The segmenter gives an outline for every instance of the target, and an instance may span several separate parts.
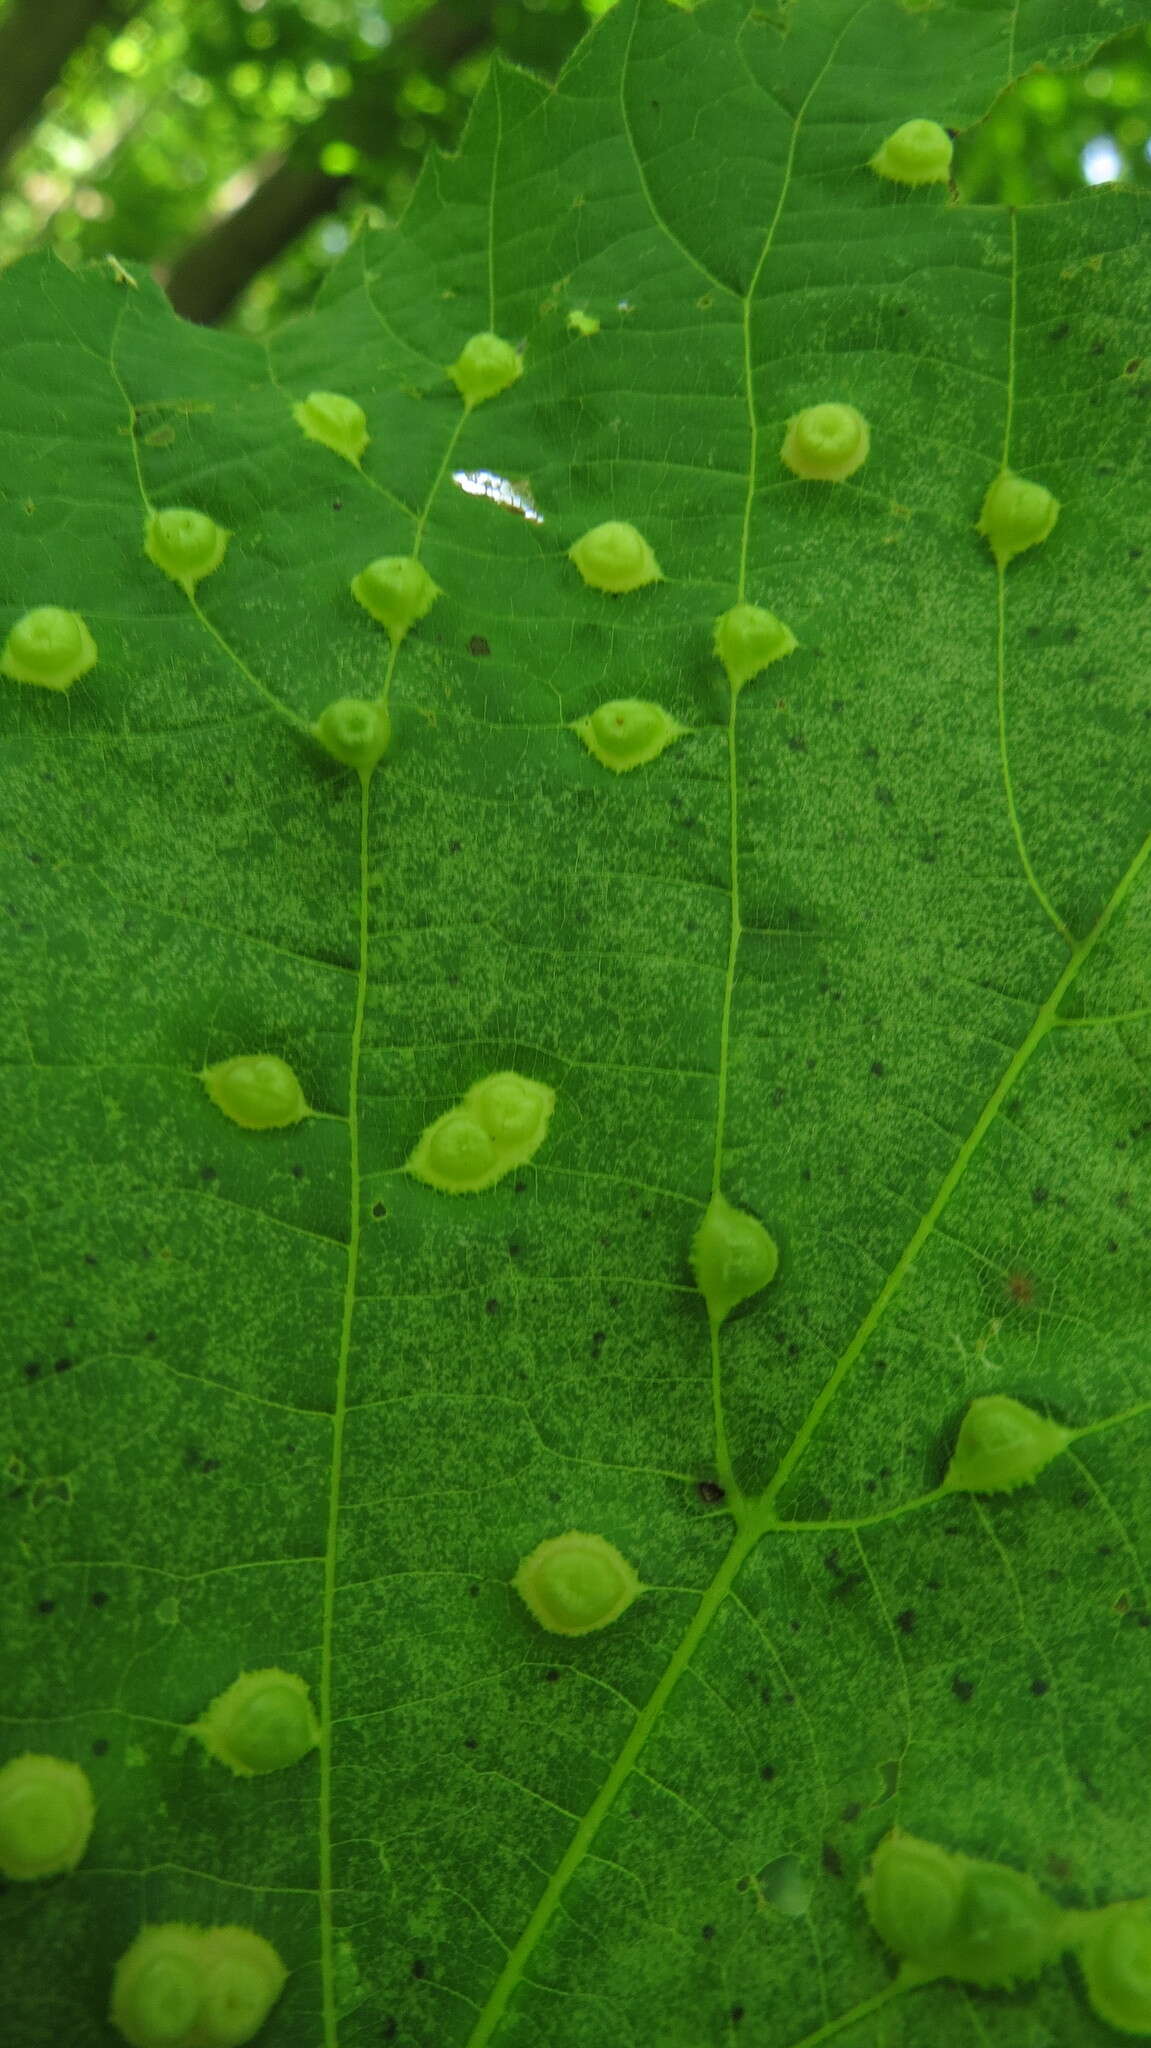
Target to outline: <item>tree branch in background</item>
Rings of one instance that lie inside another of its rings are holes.
[[[335,131],[330,119],[309,130],[298,148],[258,185],[247,200],[187,247],[171,268],[164,285],[176,312],[202,325],[221,321],[256,275],[287,248],[313,221],[331,210],[354,178],[327,173],[315,162],[320,149]],[[493,9],[490,0],[469,7],[441,0],[398,31],[386,51],[364,68],[333,118],[338,129],[371,122],[376,163],[391,155],[393,135],[402,118],[395,101],[406,77],[414,68],[442,77],[464,58],[491,42]]]
[[[113,0],[15,0],[0,23],[0,167],[6,163],[36,117],[44,97],[52,87],[70,56],[102,20],[121,21],[128,10]]]
[[[188,319],[205,325],[221,320],[254,277],[317,218],[332,210],[341,192],[352,181],[290,158],[267,176],[242,205],[215,225],[184,251],[167,276],[166,289],[175,311]]]

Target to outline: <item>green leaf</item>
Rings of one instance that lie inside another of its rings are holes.
[[[1148,1889],[1148,1119],[1147,202],[1114,190],[1018,215],[876,177],[868,161],[907,118],[968,127],[1019,71],[1080,60],[1133,15],[1119,5],[922,8],[801,0],[778,20],[626,0],[587,37],[558,90],[497,70],[458,159],[434,160],[401,227],[361,239],[312,314],[261,347],[178,323],[150,282],[31,259],[3,278],[1,638],[29,608],[57,605],[89,623],[99,662],[62,692],[5,679],[7,1365],[4,1752],[58,1755],[90,1774],[96,1825],[75,1873],[6,1891],[5,2023],[18,2048],[107,2048],[112,1971],[145,1922],[253,1927],[291,1973],[261,2036],[273,2048],[798,2048],[1018,2048],[1114,2041],[1066,1959],[1012,1993],[897,1980],[858,1887],[891,1829],[1032,1878],[1069,1913]],[[407,1170],[424,1132],[494,1074],[555,1092],[529,1157],[472,1192],[446,1193]],[[242,1672],[277,1669],[307,1685],[323,1740],[289,1768],[237,1778],[190,1731]],[[512,1584],[521,1560],[569,1530],[603,1538],[642,1585],[617,1617],[573,1636],[542,1630]],[[1074,1435],[1032,1484],[986,1496],[940,1489],[968,1405],[1002,1393]],[[716,1190],[779,1246],[779,1271],[721,1322],[696,1290],[688,1253]],[[778,458],[788,421],[823,402],[854,406],[871,429],[867,460],[842,483],[801,481]],[[245,1129],[216,1108],[201,1075],[237,1055],[285,1061],[307,1112],[280,1128]],[[1059,500],[1054,529],[1000,570],[976,528],[987,489],[1005,466]],[[684,732],[627,775],[602,766],[572,727],[613,700],[656,702]],[[230,535],[225,560],[189,594],[144,554],[146,509],[196,509]],[[416,554],[441,594],[395,645],[349,590],[368,562]],[[787,621],[796,649],[733,692],[712,645],[717,618],[744,601]],[[663,578],[615,597],[585,585],[567,551],[606,520],[635,525]],[[523,346],[523,376],[468,414],[445,368],[482,331]],[[361,472],[299,432],[291,407],[320,389],[362,405],[370,437]],[[313,736],[326,706],[387,695],[388,751],[347,767]]]

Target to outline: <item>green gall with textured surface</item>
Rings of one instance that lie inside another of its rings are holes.
[[[568,331],[583,337],[590,337],[600,332],[601,322],[597,317],[581,309],[573,309],[567,313],[566,324]]]
[[[441,593],[424,567],[414,556],[377,558],[352,579],[351,590],[356,599],[373,618],[386,627],[394,643],[399,643],[412,625],[425,616]]]
[[[203,1984],[199,2024],[203,2048],[240,2048],[257,2034],[283,1990],[288,1975],[283,1962],[271,1943],[251,1929],[231,1925],[206,1929],[203,1935]]]
[[[1091,2006],[1099,2018],[1112,2027],[1131,2036],[1151,2037],[1151,1903],[1144,1899],[1124,1903],[1082,1915],[1075,1941]]]
[[[293,417],[307,438],[323,445],[358,467],[369,440],[366,417],[363,408],[353,400],[343,395],[327,391],[315,391],[292,406]]]
[[[247,1130],[270,1130],[296,1124],[309,1113],[303,1091],[293,1069],[275,1054],[236,1055],[205,1069],[200,1076],[212,1101],[235,1123]]]
[[[927,119],[912,119],[904,123],[889,136],[870,160],[870,166],[879,176],[911,186],[948,182],[953,156],[953,143],[945,128],[935,121]]]
[[[608,701],[586,717],[574,722],[572,729],[581,738],[591,754],[606,768],[622,773],[653,761],[686,730],[658,704],[647,700],[629,699]]]
[[[928,1970],[953,1931],[958,1915],[962,1882],[959,1859],[931,1843],[894,1829],[877,1847],[861,1888],[872,1925],[887,1947],[902,1958]]]
[[[522,375],[523,361],[513,345],[492,332],[482,332],[471,337],[448,372],[469,409],[503,392]]]
[[[53,605],[28,610],[11,628],[0,654],[0,672],[12,680],[63,692],[97,663],[97,648],[85,620],[78,614]]]
[[[224,560],[230,534],[207,515],[189,508],[173,508],[149,515],[145,527],[145,551],[151,561],[191,595],[199,581],[216,570]]]
[[[540,1543],[520,1564],[512,1582],[537,1621],[550,1632],[577,1637],[595,1631],[618,1619],[642,1589],[638,1576],[616,1547],[601,1536],[572,1530]]]
[[[145,1926],[119,1961],[114,1975],[110,2018],[132,2048],[241,2048],[257,2035],[282,1992],[288,1974],[274,1946],[252,1930],[235,1926],[201,1928],[180,1923]]]
[[[631,592],[663,577],[651,547],[634,526],[622,521],[607,521],[589,530],[567,552],[583,579],[591,588],[615,594]]]
[[[976,1398],[966,1412],[943,1483],[948,1489],[984,1493],[1011,1491],[1032,1481],[1070,1442],[1074,1433],[1050,1421],[1010,1396],[994,1395]]]
[[[10,1880],[34,1881],[72,1870],[84,1855],[94,1822],[95,1802],[89,1780],[83,1770],[74,1763],[48,1755],[26,1753],[9,1761],[0,1771],[0,1875]]]
[[[471,1086],[459,1104],[427,1126],[406,1164],[406,1171],[444,1193],[475,1193],[494,1185],[509,1171],[528,1162],[545,1138],[555,1102],[555,1092],[545,1084],[508,1070],[487,1076]]]
[[[197,2039],[202,1977],[202,1931],[180,1923],[145,1926],[117,1964],[113,1981],[110,2020],[133,2048],[186,2048]]]
[[[313,734],[333,757],[344,765],[368,773],[375,767],[389,745],[391,730],[389,714],[383,704],[369,700],[347,697],[336,700],[325,708],[312,728]]]
[[[506,1163],[524,1163],[543,1140],[555,1103],[555,1091],[545,1084],[508,1070],[495,1073],[472,1085],[463,1099],[463,1109],[472,1115],[489,1135]]]
[[[983,1987],[1007,1987],[1038,1975],[1060,1950],[1062,1921],[1060,1909],[1028,1875],[1007,1866],[962,1858],[963,1880],[957,1919],[945,1947],[943,1973]]]
[[[776,1275],[779,1259],[777,1245],[757,1218],[732,1206],[721,1193],[715,1193],[692,1241],[690,1257],[697,1284],[704,1297],[710,1318],[721,1323],[734,1308],[767,1286]]]
[[[830,401],[805,409],[790,419],[780,453],[783,463],[799,477],[807,480],[840,481],[854,473],[866,460],[870,449],[870,430],[867,422],[854,406]]]
[[[928,1977],[945,1976],[986,1987],[1004,1986],[1035,1977],[1061,1946],[1063,1917],[1058,1907],[1029,1876],[1010,1867],[953,1853],[896,1829],[878,1845],[862,1889],[870,1919],[881,1939],[904,1961]]]
[[[304,1679],[275,1667],[244,1673],[210,1704],[193,1729],[210,1754],[240,1776],[253,1776],[288,1767],[300,1761],[319,1741],[320,1731]]]
[[[798,644],[794,634],[775,614],[761,607],[747,603],[738,603],[715,620],[714,647],[733,688],[737,689],[774,662],[790,654]]]
[[[1060,509],[1059,501],[1045,487],[1005,470],[994,480],[985,497],[976,530],[987,539],[999,567],[1006,566],[1016,555],[1046,540],[1055,525]]]

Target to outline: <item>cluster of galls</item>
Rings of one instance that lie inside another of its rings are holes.
[[[895,1829],[878,1846],[862,1888],[869,1916],[880,1938],[902,1961],[901,1977],[908,1987],[944,1977],[986,1988],[1008,1988],[1033,1979],[1065,1949],[1077,1953],[1090,2002],[1102,2021],[1130,2035],[1151,2038],[1151,1901],[1126,1901],[1092,1911],[1065,1911],[1029,1876],[1011,1867],[949,1851]]]
[[[241,2048],[259,2031],[285,1985],[287,1972],[275,1948],[253,1929],[234,1926],[200,1927],[171,1923],[144,1926],[116,1966],[109,2018],[132,2048]],[[36,1881],[74,1870],[86,1852],[97,1811],[89,1777],[74,1761],[29,1753],[13,1759],[0,1770],[0,1875],[16,1881]],[[241,1674],[189,1729],[211,1755],[240,1777],[261,1775],[297,1764],[319,1741],[320,1733],[305,1680],[275,1667]]]

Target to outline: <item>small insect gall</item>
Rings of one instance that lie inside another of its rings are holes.
[[[557,1537],[545,1539],[520,1564],[512,1582],[534,1617],[547,1631],[567,1636],[582,1636],[609,1625],[620,1617],[642,1589],[638,1575],[616,1547],[601,1536],[573,1530]]]

